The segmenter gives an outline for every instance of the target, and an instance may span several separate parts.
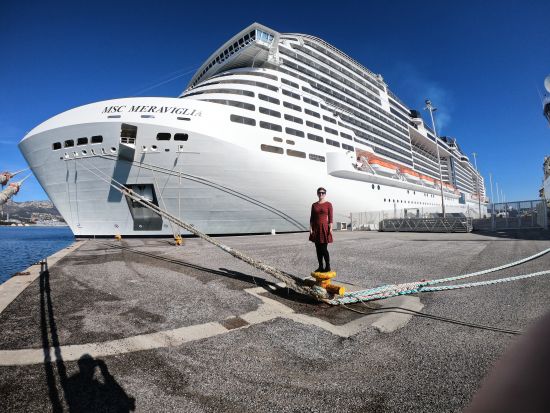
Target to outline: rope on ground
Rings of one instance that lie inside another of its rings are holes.
[[[385,285],[366,290],[356,291],[347,293],[342,297],[335,298],[331,300],[326,300],[330,304],[335,305],[369,301],[393,297],[401,295],[406,295],[424,292],[444,291],[503,283],[550,274],[550,271],[543,271],[491,280],[435,287],[433,285],[482,275],[498,271],[522,264],[544,255],[550,252],[549,248],[526,258],[489,269],[461,275],[432,280],[398,284]]]
[[[432,285],[478,276],[516,266],[539,257],[550,252],[550,248],[526,258],[500,266],[467,274],[432,280],[382,286],[370,289],[346,293],[344,296],[331,299],[322,299],[316,294],[314,289],[303,285],[300,278],[294,277],[260,261],[252,258],[243,253],[228,246],[212,238],[164,210],[100,170],[94,166],[95,170],[104,176],[99,175],[82,163],[81,164],[84,168],[100,179],[106,182],[112,187],[127,197],[142,205],[168,220],[172,223],[225,251],[234,257],[272,276],[276,279],[285,283],[288,287],[301,294],[312,295],[331,305],[341,305],[359,302],[363,302],[423,292],[431,292],[473,287],[513,281],[543,275],[550,274],[550,270],[493,280],[436,287],[432,287]],[[83,160],[87,158],[79,158]]]
[[[458,320],[423,312],[399,307],[385,307],[381,309],[378,309],[366,306],[373,311],[369,313],[361,311],[341,303],[342,307],[350,311],[361,314],[366,315],[378,314],[382,313],[391,312],[417,316],[450,323],[474,328],[509,334],[518,335],[522,334],[522,331],[501,328]],[[366,304],[362,302],[360,303],[366,305]]]
[[[252,258],[243,253],[228,246],[205,234],[198,230],[192,225],[184,222],[169,213],[133,191],[111,177],[106,178],[99,175],[82,163],[83,167],[100,179],[106,182],[115,189],[127,197],[153,211],[178,226],[221,249],[236,258],[272,276],[276,279],[285,283],[288,287],[301,294],[312,295],[312,291],[309,287],[303,286],[298,284],[299,280],[293,278],[274,267]],[[94,167],[100,174],[104,174],[103,172]]]

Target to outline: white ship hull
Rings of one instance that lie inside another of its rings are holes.
[[[378,218],[400,216],[407,210],[418,209],[421,213],[441,211],[441,199],[434,190],[413,184],[366,174],[360,179],[329,175],[330,161],[326,163],[261,151],[260,144],[274,145],[273,132],[230,122],[228,117],[236,110],[211,103],[188,99],[158,98],[131,98],[95,103],[71,110],[48,120],[30,132],[20,144],[21,150],[43,188],[77,236],[146,236],[169,235],[175,231],[166,220],[157,228],[139,227],[124,196],[111,187],[110,178],[127,185],[152,185],[160,207],[209,234],[225,234],[306,231],[309,226],[310,204],[315,201],[316,188],[322,186],[328,189],[328,196],[334,207],[336,222],[350,222],[350,213],[367,211],[373,213],[373,225],[377,224]],[[294,144],[280,143],[283,148],[326,156],[331,149],[310,140],[296,138]],[[121,144],[120,132],[122,122],[137,126],[135,152],[129,160],[123,156],[128,146]],[[190,120],[178,120],[174,113],[156,113],[153,118],[143,118],[143,112],[128,109],[143,107],[176,107],[191,113]],[[460,203],[457,195],[446,196],[446,212],[478,213],[478,204],[473,202]],[[53,143],[101,134],[103,142],[53,150]],[[184,142],[155,140],[158,132],[188,134],[189,139]],[[114,107],[125,107],[113,118],[104,111]],[[482,214],[486,214],[486,205],[482,204]],[[341,148],[334,153],[346,154]]]

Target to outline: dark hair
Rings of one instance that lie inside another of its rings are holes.
[[[317,193],[322,190],[326,192],[325,193],[327,192],[325,188],[321,187],[320,186],[317,190]]]

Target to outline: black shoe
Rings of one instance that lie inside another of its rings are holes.
[[[331,272],[331,270],[330,265],[327,265],[323,272]]]
[[[314,272],[324,272],[322,267],[318,267],[315,271],[314,269]]]

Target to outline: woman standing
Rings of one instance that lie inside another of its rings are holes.
[[[333,242],[332,232],[333,218],[333,211],[332,204],[325,199],[326,193],[326,189],[321,187],[317,189],[317,194],[319,201],[312,204],[310,220],[310,235],[309,240],[315,243],[319,268],[314,272],[327,272],[331,271],[330,264],[330,259],[327,247],[329,243]],[[326,265],[323,268],[323,257]]]

